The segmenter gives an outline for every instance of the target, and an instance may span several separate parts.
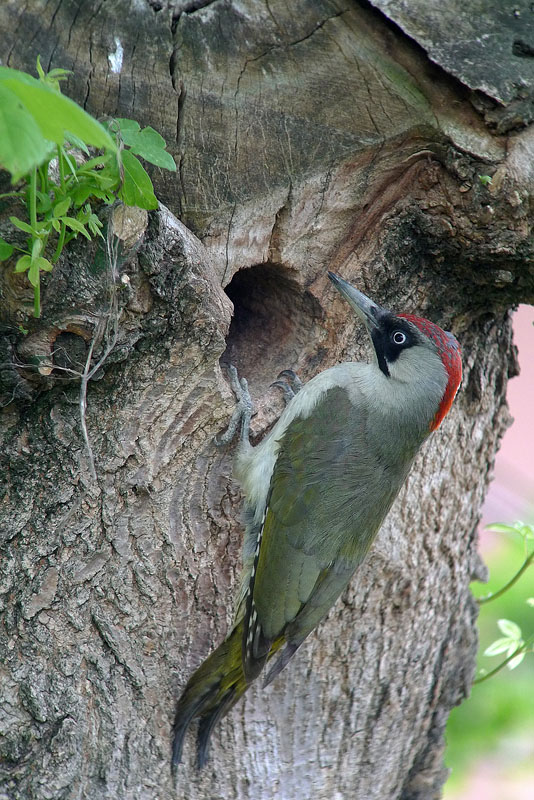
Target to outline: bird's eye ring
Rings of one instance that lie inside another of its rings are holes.
[[[406,334],[400,330],[396,330],[398,331],[393,332],[392,337],[391,337],[393,342],[397,345],[402,345],[406,342],[407,338]]]

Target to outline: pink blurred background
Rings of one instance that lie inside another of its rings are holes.
[[[499,535],[484,531],[484,525],[494,522],[512,523],[518,519],[528,523],[534,522],[534,307],[522,305],[514,315],[514,340],[519,352],[520,375],[508,383],[507,399],[514,422],[505,435],[496,459],[494,475],[483,510],[480,531],[480,549],[484,558],[491,549],[499,546]],[[467,783],[457,792],[445,792],[449,800],[534,800],[534,742],[519,734],[511,739],[509,735],[502,742],[498,753],[478,760],[474,759]],[[533,576],[528,574],[523,579],[526,585],[525,596],[533,592]],[[532,696],[524,701],[533,705],[534,687]]]
[[[514,422],[505,435],[496,459],[494,479],[490,487],[484,507],[482,525],[497,521],[510,523],[518,519],[530,523],[534,522],[534,323],[534,306],[521,305],[514,316],[514,339],[519,351],[520,375],[509,382],[507,394],[508,402]]]

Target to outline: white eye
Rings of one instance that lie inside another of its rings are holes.
[[[392,341],[397,345],[402,345],[407,341],[407,337],[405,333],[399,330],[396,330],[392,335]]]

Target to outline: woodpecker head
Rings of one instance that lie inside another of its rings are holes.
[[[395,314],[379,306],[347,282],[330,271],[329,278],[365,325],[370,335],[375,351],[377,364],[384,376],[394,382],[413,384],[431,380],[440,383],[439,395],[441,399],[429,429],[435,430],[449,411],[459,387],[462,375],[461,354],[459,344],[453,334],[443,330],[433,322],[410,314]]]

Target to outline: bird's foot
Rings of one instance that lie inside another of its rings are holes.
[[[279,373],[276,381],[271,384],[272,387],[276,387],[282,389],[285,403],[288,404],[300,390],[303,385],[303,383],[295,371],[287,369]]]
[[[248,383],[245,378],[239,379],[237,369],[232,365],[228,365],[228,371],[230,378],[231,387],[236,397],[237,403],[229,423],[226,431],[215,439],[215,444],[219,447],[225,446],[231,442],[235,435],[238,428],[240,427],[240,441],[249,443],[249,430],[251,417],[254,413],[254,408],[248,387]]]

